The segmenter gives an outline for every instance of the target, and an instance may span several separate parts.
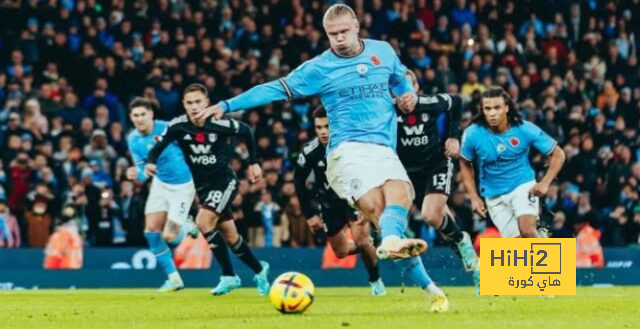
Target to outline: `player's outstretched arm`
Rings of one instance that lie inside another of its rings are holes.
[[[196,121],[212,116],[219,119],[224,113],[248,109],[268,104],[277,101],[294,99],[317,94],[323,84],[323,75],[319,72],[317,64],[319,60],[315,58],[302,64],[288,75],[283,78],[256,86],[230,99],[222,101],[215,105],[204,110],[195,117]]]
[[[564,152],[559,146],[555,146],[553,150],[550,155],[549,167],[545,175],[540,182],[536,183],[531,189],[530,193],[536,196],[540,197],[546,194],[549,187],[552,181],[556,178],[562,167],[564,163],[566,157]]]
[[[483,201],[479,195],[476,187],[476,183],[473,166],[471,162],[461,157],[460,162],[460,171],[462,176],[462,180],[464,185],[467,192],[470,196],[472,204],[473,211],[477,213],[485,219],[487,211]]]

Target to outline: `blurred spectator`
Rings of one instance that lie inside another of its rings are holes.
[[[35,190],[31,191],[27,196],[28,207],[25,212],[25,216],[28,235],[28,242],[31,247],[36,247],[41,248],[45,246],[51,233],[52,222],[53,216],[51,206],[54,196],[47,185],[44,183],[40,183],[36,185]]]
[[[80,269],[83,265],[83,240],[79,233],[79,229],[80,221],[74,204],[67,204],[63,206],[61,215],[54,233],[52,234],[47,243],[45,250],[44,269]]]
[[[576,266],[579,268],[604,268],[604,259],[602,246],[601,246],[599,241],[601,234],[600,230],[595,229],[585,220],[578,220],[574,225],[574,229],[576,233],[576,251],[577,249]]]
[[[209,269],[211,266],[212,258],[212,254],[208,244],[201,234],[195,239],[188,235],[186,236],[174,251],[174,259],[177,269]]]
[[[260,214],[263,228],[264,230],[264,247],[268,248],[275,247],[280,247],[281,243],[281,233],[280,216],[279,214],[281,209],[279,205],[273,201],[271,192],[265,189],[261,194],[260,202],[257,203],[254,210]]]

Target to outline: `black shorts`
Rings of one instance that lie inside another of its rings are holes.
[[[326,226],[327,232],[326,231],[327,237],[333,237],[338,233],[351,221],[355,221],[357,217],[355,209],[349,206],[347,202],[343,200],[333,200],[330,202],[323,202],[321,206],[321,217]]]
[[[233,219],[232,209],[231,205],[237,194],[237,189],[239,183],[235,176],[225,175],[219,179],[201,184],[196,184],[196,190],[200,203],[200,207],[215,212],[221,221]]]
[[[449,196],[451,192],[451,186],[453,178],[453,172],[454,166],[451,158],[446,158],[433,167],[417,172],[408,174],[415,191],[415,196],[414,203],[421,211],[424,198],[427,194],[438,193]]]

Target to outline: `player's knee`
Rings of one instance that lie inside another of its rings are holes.
[[[422,215],[425,221],[430,225],[436,227],[440,224],[441,224],[444,214],[443,207],[438,207],[436,204],[435,206],[431,206],[427,207],[422,211]]]
[[[238,242],[239,236],[236,232],[223,232],[223,237],[227,244],[232,245]]]
[[[346,257],[349,256],[349,250],[348,250],[345,248],[340,248],[336,250],[334,250],[336,256],[341,259]]]
[[[531,227],[527,227],[525,228],[520,228],[520,236],[523,238],[537,238],[538,236],[537,232],[534,226],[532,229]]]
[[[162,228],[162,226],[157,223],[153,222],[146,222],[145,225],[145,231],[148,232],[161,232]]]
[[[170,231],[166,231],[162,233],[162,238],[166,241],[174,241],[176,238],[178,233]]]

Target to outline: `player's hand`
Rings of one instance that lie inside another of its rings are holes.
[[[454,138],[448,138],[445,143],[445,156],[449,157],[456,158],[459,156],[460,147],[460,143],[458,139]]]
[[[255,163],[257,164],[250,165],[248,169],[247,178],[252,184],[258,182],[262,177],[262,170],[259,164]]]
[[[130,180],[135,180],[138,174],[138,171],[136,167],[134,166],[130,166],[126,171],[126,178]]]
[[[219,119],[222,117],[223,113],[222,109],[218,102],[218,104],[208,107],[204,109],[194,116],[194,121],[196,121],[196,123],[200,123],[207,119],[208,118],[213,116],[214,118]]]
[[[414,110],[417,103],[418,98],[416,94],[408,92],[399,97],[396,98],[396,103],[401,111],[404,113],[410,113]]]
[[[314,216],[308,219],[307,218],[307,223],[311,231],[315,234],[324,230],[324,223],[321,218],[317,215],[314,215]]]
[[[155,175],[157,171],[157,166],[154,164],[147,164],[145,167],[145,171],[146,175],[151,176],[155,176]]]
[[[476,197],[471,199],[472,206],[472,210],[483,218],[487,218],[487,210],[483,201],[480,197]]]
[[[549,184],[542,182],[538,182],[530,189],[529,193],[534,196],[539,197],[546,195],[547,192],[549,188]]]

